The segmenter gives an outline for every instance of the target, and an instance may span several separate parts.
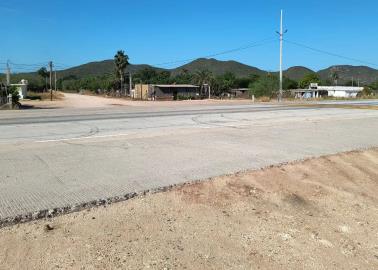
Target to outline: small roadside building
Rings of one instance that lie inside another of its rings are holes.
[[[16,87],[17,90],[19,94],[20,99],[24,99],[27,95],[27,91],[28,81],[23,79],[18,83],[16,84],[10,84],[10,86]]]
[[[150,85],[146,84],[136,84],[134,89],[132,89],[130,94],[133,99],[149,100],[149,93]]]
[[[292,90],[292,91],[295,96],[295,98],[317,98],[329,96],[329,97],[352,98],[356,98],[358,93],[362,92],[363,91],[363,87],[340,86],[320,86],[316,83],[311,83],[308,89],[298,89]]]
[[[199,86],[192,85],[186,84],[144,84],[136,84],[134,89],[132,91],[131,96],[136,99],[149,100],[171,100],[188,99],[195,98],[199,96]]]

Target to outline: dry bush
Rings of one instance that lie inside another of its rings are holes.
[[[267,96],[263,96],[257,99],[259,100],[257,101],[262,102],[270,102],[271,100],[271,98]]]
[[[38,93],[34,92],[28,92],[27,98],[34,100],[50,100],[51,96],[51,93],[49,92]],[[53,91],[53,100],[60,100],[64,98],[64,94],[62,92],[58,91]]]

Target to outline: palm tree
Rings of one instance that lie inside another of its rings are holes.
[[[128,55],[125,54],[123,50],[119,50],[115,56],[114,57],[115,68],[116,76],[120,81],[121,87],[121,93],[123,89],[124,76],[125,70],[128,64],[130,63],[128,62],[129,58]],[[126,96],[126,93],[125,94]]]
[[[210,84],[212,77],[212,72],[211,72],[208,70],[198,70],[194,75],[194,82],[200,86],[200,95],[204,94],[203,93],[203,89],[205,84]]]
[[[333,80],[335,85],[337,86],[338,84],[339,75],[338,74],[335,70],[334,72],[332,72],[331,76]]]
[[[41,68],[37,71],[38,75],[42,77],[42,78],[45,82],[45,91],[47,88],[47,79],[49,76],[49,74],[46,68],[44,67]]]

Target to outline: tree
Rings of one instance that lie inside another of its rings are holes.
[[[374,90],[378,90],[378,81],[375,82],[370,85],[370,87]]]
[[[331,77],[335,85],[337,86],[338,84],[339,75],[338,74],[336,71],[333,71],[331,75]]]
[[[8,93],[12,95],[12,104],[17,104],[19,103],[20,95],[19,97],[19,92],[17,88],[18,87],[13,86],[9,87],[8,92]]]
[[[298,82],[289,78],[285,77],[283,79],[283,89],[286,90],[294,89],[298,88]]]
[[[247,77],[240,77],[235,79],[235,87],[238,88],[248,88],[250,84],[256,82],[260,77],[259,75],[255,74],[251,74]]]
[[[134,74],[134,80],[139,83],[150,84],[150,83],[154,83],[158,74],[156,70],[150,67],[148,67],[141,70]]]
[[[128,61],[129,59],[128,55],[125,54],[123,50],[119,50],[115,56],[114,57],[115,68],[116,78],[118,78],[120,82],[121,86],[121,93],[123,90],[124,75],[126,67],[130,64],[129,63]]]
[[[154,79],[154,83],[165,84],[169,84],[171,81],[171,75],[169,71],[160,71],[162,72],[157,72],[156,77]]]
[[[278,77],[270,74],[266,75],[268,76],[263,76],[259,78],[256,82],[250,84],[250,93],[256,97],[262,97],[264,96],[272,98],[277,93],[279,86],[279,82]]]
[[[172,80],[174,83],[179,84],[188,84],[195,83],[194,76],[186,69],[182,69]]]
[[[365,86],[363,89],[363,91],[359,93],[361,97],[362,96],[369,96],[373,94],[373,90],[369,87]]]
[[[315,73],[307,73],[300,82],[299,84],[300,88],[301,88],[305,89],[309,87],[311,83],[319,83],[321,82],[319,76]]]
[[[228,91],[235,87],[236,81],[236,77],[234,73],[230,72],[227,72],[221,76],[221,78],[223,81],[223,85],[226,91]]]
[[[47,90],[47,79],[49,76],[49,74],[46,68],[45,67],[41,67],[43,68],[40,68],[37,72],[40,77],[42,77],[42,78],[45,82],[45,90]]]
[[[194,75],[194,82],[200,86],[200,95],[204,94],[203,92],[205,83],[206,84],[210,84],[210,83],[212,76],[212,72],[211,72],[208,70],[198,70]]]
[[[211,83],[212,91],[214,95],[221,95],[221,96],[228,92],[237,85],[237,81],[235,76],[232,72],[228,72],[222,75],[214,77],[216,78],[211,79]]]

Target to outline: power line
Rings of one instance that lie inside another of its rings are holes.
[[[277,40],[276,38],[267,38],[256,42],[250,43],[246,45],[239,47],[207,55],[199,57],[193,58],[183,59],[172,61],[155,64],[152,64],[152,66],[169,66],[175,64],[187,62],[195,60],[199,58],[209,58],[231,53],[247,49],[264,45],[270,43]],[[34,71],[33,68],[48,67],[48,61],[44,62],[32,64],[10,62],[11,65],[14,66],[14,70],[30,71]],[[54,65],[55,68],[60,68],[64,69],[73,67],[69,65],[62,63],[56,62]],[[0,64],[6,65],[7,63],[0,62]]]
[[[48,62],[45,62],[33,64],[23,64],[11,62],[9,63],[15,66],[31,67],[37,67],[44,66],[48,65]]]
[[[235,48],[214,53],[199,57],[183,59],[166,62],[156,64],[152,64],[152,66],[170,66],[175,64],[188,62],[193,61],[199,58],[209,58],[231,53],[240,51],[268,44],[277,41],[277,38],[268,38],[255,42],[242,46]],[[338,54],[324,50],[316,48],[297,42],[285,39],[282,39],[286,42],[290,44],[320,53],[339,58],[368,65],[374,66],[378,67],[378,64]],[[36,63],[32,64],[28,63],[15,63],[10,61],[8,62],[0,62],[0,65],[4,67],[8,64],[13,65],[13,70],[17,71],[30,72],[35,72],[34,68],[37,69],[41,67],[48,67],[48,61],[44,62]],[[60,69],[64,69],[72,67],[71,65],[67,65],[63,63],[55,62],[53,67]]]
[[[48,67],[49,63],[48,61],[44,62],[36,63],[33,64],[29,63],[15,63],[11,61],[9,61],[9,65],[13,66],[13,69],[18,70],[31,70],[34,68],[38,69],[39,68],[44,67]],[[56,63],[58,64],[54,64],[54,67],[63,69],[72,67],[72,66],[61,63]],[[8,62],[0,62],[0,66],[6,66],[8,63]]]
[[[264,45],[272,42],[277,40],[277,38],[266,38],[266,39],[243,46],[232,49],[227,50],[211,54],[199,57],[193,58],[184,59],[167,62],[160,63],[156,64],[151,64],[154,66],[163,66],[175,64],[180,63],[187,62],[195,60],[199,58],[209,58],[217,56],[231,53],[247,49]]]
[[[284,40],[285,42],[301,47],[314,51],[320,53],[336,57],[347,60],[369,65],[376,66],[378,67],[378,64],[373,63],[366,61],[350,57],[345,56],[331,52],[330,52],[312,47],[308,46],[307,45],[285,39]]]

